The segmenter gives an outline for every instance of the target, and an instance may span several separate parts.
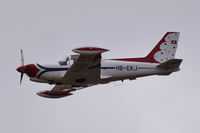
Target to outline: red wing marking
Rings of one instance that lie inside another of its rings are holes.
[[[78,48],[74,50],[87,51],[104,51],[108,49],[94,47],[81,47],[83,48]]]

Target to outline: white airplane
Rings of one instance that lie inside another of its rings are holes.
[[[110,59],[102,59],[101,56],[102,53],[108,51],[107,49],[94,47],[86,47],[78,48],[71,50],[79,55],[72,55],[67,58],[63,61],[61,61],[57,64],[53,65],[48,65],[32,64],[24,65],[24,59],[22,49],[21,52],[21,61],[22,65],[16,69],[21,73],[20,85],[21,84],[24,72],[28,77],[29,76],[31,81],[43,83],[54,84],[53,89],[45,91],[41,91],[37,93],[40,96],[48,98],[59,98],[67,96],[72,95],[72,92],[81,89],[95,85],[100,84],[105,84],[113,81],[122,80],[122,81],[126,79],[133,80],[139,77],[154,75],[168,75],[181,69],[179,67],[183,59],[175,59],[175,53],[177,48],[177,44],[180,32],[167,32],[164,36],[153,49],[146,57],[138,58],[132,58]]]

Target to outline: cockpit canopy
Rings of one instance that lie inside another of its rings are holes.
[[[59,61],[58,63],[61,65],[69,65],[73,64],[73,62],[80,56],[78,55],[71,55],[67,57],[65,58],[67,59]]]

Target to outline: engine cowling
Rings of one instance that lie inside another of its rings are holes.
[[[36,94],[42,97],[49,98],[60,98],[68,96],[73,95],[72,93],[65,91],[57,93],[53,93],[53,94],[49,92],[51,91],[46,90],[45,91],[41,91]]]

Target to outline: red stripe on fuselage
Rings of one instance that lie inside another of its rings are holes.
[[[124,61],[135,62],[139,62],[152,63],[160,63],[151,58],[143,57],[145,58],[129,58],[115,59],[111,59],[113,60],[120,61]]]

